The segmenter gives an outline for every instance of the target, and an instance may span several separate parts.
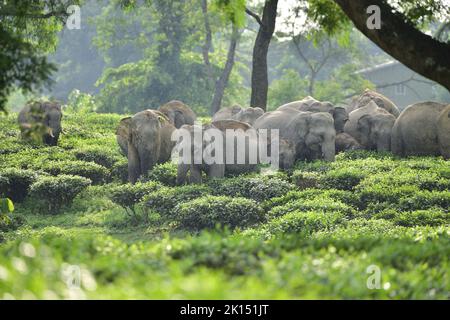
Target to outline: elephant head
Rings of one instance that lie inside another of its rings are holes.
[[[180,128],[182,126],[186,124],[193,125],[196,119],[196,115],[195,114],[190,107],[186,105],[182,102],[177,100],[173,100],[160,107],[158,110],[167,116],[171,122],[176,128]]]
[[[344,132],[344,127],[347,121],[349,120],[347,112],[345,108],[341,107],[335,107],[332,114],[334,120],[334,124],[336,132],[336,133],[340,133]]]
[[[45,143],[51,146],[56,146],[58,142],[60,134],[61,134],[62,130],[61,122],[62,118],[62,114],[61,105],[55,102],[46,102],[43,107],[45,116],[44,117],[44,125],[49,128],[49,132],[44,135],[44,143]]]
[[[291,123],[297,137],[291,140],[296,142],[295,146],[297,154],[297,158],[310,160],[317,159],[323,159],[327,161],[335,161],[335,140],[336,132],[334,128],[334,122],[332,117],[329,113],[323,112],[316,113],[306,112],[300,112]]]
[[[261,116],[264,114],[264,110],[260,108],[256,107],[257,108],[248,107],[250,108],[243,109],[239,112],[233,116],[233,119],[243,122],[250,123],[248,124],[253,125],[256,120]]]
[[[295,145],[287,140],[285,139],[280,139],[279,144],[279,165],[281,169],[286,170],[287,170],[293,167],[295,163],[296,152]]]
[[[391,147],[391,136],[392,128],[395,122],[395,117],[387,112],[379,112],[381,113],[369,114],[364,115],[357,121],[357,128],[360,133],[360,144],[371,150],[384,151],[390,151]]]

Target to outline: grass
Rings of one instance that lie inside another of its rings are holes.
[[[140,188],[130,189],[122,182],[125,158],[119,152],[114,133],[121,116],[113,114],[69,114],[63,117],[64,134],[58,148],[48,148],[21,142],[14,113],[0,118],[0,190],[13,190],[1,188],[3,171],[11,168],[28,169],[43,177],[73,170],[73,163],[88,162],[89,175],[97,174],[95,163],[102,166],[101,173],[105,178],[84,189],[57,214],[48,214],[30,195],[15,205],[12,225],[0,225],[0,298],[64,299],[69,298],[103,299],[108,298],[165,299],[439,299],[450,299],[449,259],[450,253],[450,170],[449,162],[440,158],[428,157],[400,159],[390,154],[358,151],[338,155],[336,162],[298,163],[292,172],[264,177],[256,174],[209,181],[202,187],[173,187],[174,170],[169,164],[159,167],[146,178],[158,183],[144,183]],[[374,265],[381,271],[379,288],[369,289],[366,284]],[[241,202],[262,216],[249,224]],[[178,212],[188,213],[196,228],[187,227]],[[71,284],[74,269],[80,286]],[[47,164],[51,160],[59,163],[58,171]],[[209,209],[219,205],[221,217]],[[220,220],[225,225],[215,226]],[[227,226],[231,216],[233,223]]]

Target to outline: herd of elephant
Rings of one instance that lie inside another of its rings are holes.
[[[279,162],[282,169],[290,169],[297,160],[310,160],[321,159],[334,162],[336,152],[360,149],[382,151],[390,151],[399,156],[441,156],[450,159],[450,105],[433,102],[421,102],[409,106],[401,112],[388,98],[372,90],[367,89],[347,106],[335,106],[329,102],[322,102],[310,97],[283,105],[273,111],[265,112],[260,108],[243,108],[239,106],[221,109],[213,116],[210,124],[196,125],[196,115],[188,106],[179,101],[172,101],[155,110],[148,109],[121,120],[116,131],[117,141],[123,154],[128,157],[128,174],[130,183],[134,183],[157,164],[169,161],[177,144],[172,137],[175,130],[186,130],[193,134],[194,129],[201,126],[200,130],[215,128],[221,131],[241,129],[242,133],[250,129],[277,129],[279,133]],[[202,171],[211,177],[223,177],[227,172],[238,173],[255,170],[256,165],[202,164],[179,164],[177,182],[182,184],[188,181],[192,183],[201,182]],[[41,119],[48,130],[43,135],[44,142],[50,145],[56,145],[61,129],[61,107],[51,103],[43,103],[40,107],[44,115]],[[26,106],[19,115],[19,123],[23,135],[29,128],[33,115],[32,108]],[[193,145],[191,150],[197,150],[198,146]]]

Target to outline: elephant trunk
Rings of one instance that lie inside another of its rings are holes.
[[[335,152],[336,154],[335,147],[335,140],[333,139],[332,141],[328,142],[324,142],[322,145],[322,155],[324,160],[330,162],[336,161],[335,160]]]
[[[391,136],[390,132],[388,135],[387,133],[383,135],[379,137],[379,138],[377,141],[377,151],[390,151],[391,147]]]

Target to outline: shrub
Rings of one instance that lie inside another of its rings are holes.
[[[260,177],[245,177],[238,177],[227,179],[214,180],[209,183],[214,195],[221,195],[233,197],[245,197],[260,202],[267,200],[271,198],[278,197],[294,189],[296,187],[288,182],[278,178]]]
[[[139,202],[147,195],[157,190],[161,185],[157,182],[152,181],[148,182],[139,182],[133,185],[129,184],[121,185],[114,188],[111,191],[110,197],[112,201],[127,210],[129,209],[134,212],[134,206]]]
[[[345,216],[342,212],[338,211],[333,212],[315,211],[310,211],[306,212],[300,211],[294,211],[270,221],[264,228],[266,230],[271,234],[300,233],[304,233],[309,234],[316,231],[330,229],[346,221]]]
[[[171,162],[166,162],[168,163],[160,164],[156,165],[148,174],[147,179],[153,181],[157,181],[167,186],[176,186],[177,170],[177,165]]]
[[[450,218],[448,214],[442,210],[437,209],[421,210],[409,212],[400,212],[392,209],[383,211],[374,215],[373,218],[378,219],[384,219],[392,221],[394,224],[407,227],[422,226],[427,226],[425,225],[434,226],[444,225],[450,223]]]
[[[366,175],[358,168],[347,167],[345,168],[335,169],[329,171],[321,177],[320,182],[321,186],[325,188],[334,188],[344,190],[353,190],[360,182]]]
[[[91,180],[78,176],[60,175],[56,177],[40,177],[36,182],[32,184],[30,193],[33,198],[34,199],[45,206],[49,213],[54,214],[59,212],[62,207],[69,206],[72,204],[73,200],[77,195],[91,184]]]
[[[4,169],[0,170],[0,197],[6,197],[11,199],[15,202],[19,203],[23,201],[27,195],[31,184],[36,181],[37,177],[36,173],[30,170],[26,170],[11,168],[9,169]]]
[[[102,166],[92,162],[76,161],[69,161],[52,161],[48,162],[41,166],[41,169],[55,176],[60,174],[81,176],[90,179],[94,185],[102,184],[108,181],[110,177],[110,173],[109,170]]]
[[[75,157],[79,160],[87,162],[92,162],[107,168],[112,168],[115,163],[118,159],[118,155],[114,152],[108,147],[85,147],[87,148],[77,149],[74,152]]]
[[[393,159],[394,157],[393,153],[385,152],[374,151],[364,150],[351,150],[353,151],[348,151],[341,153],[340,153],[336,156],[336,160],[339,161],[346,160],[350,160],[365,159],[370,158],[383,160],[388,159]]]
[[[355,215],[355,210],[351,207],[340,201],[333,199],[325,197],[317,197],[317,198],[305,200],[297,200],[289,202],[283,205],[272,208],[269,212],[269,217],[279,217],[295,211],[302,211],[306,212],[310,211],[325,212],[339,212],[349,217]]]
[[[179,221],[181,227],[190,230],[211,229],[218,225],[234,228],[240,227],[244,228],[258,223],[264,221],[265,217],[262,211],[255,201],[250,199],[221,196],[207,196],[196,199],[180,204],[175,207],[175,215]]]
[[[363,207],[367,207],[370,204],[387,202],[385,203],[397,203],[403,197],[415,194],[417,192],[419,192],[417,187],[408,185],[399,187],[390,188],[387,186],[381,184],[370,186],[358,187],[360,198],[361,203]]]
[[[300,190],[308,189],[313,188],[317,188],[319,185],[320,174],[316,172],[303,172],[299,170],[295,170],[293,174],[292,175],[291,179],[294,184],[299,187]]]
[[[143,201],[147,207],[148,207],[167,217],[173,216],[173,210],[178,204],[182,203],[207,195],[211,192],[210,188],[204,185],[188,185],[184,186],[169,188],[171,187],[165,187],[161,188],[145,197]]]
[[[448,211],[450,207],[450,191],[422,191],[403,197],[399,202],[398,206],[400,210],[410,211],[417,210],[426,209],[434,207],[439,207],[444,209]]]
[[[115,179],[123,183],[129,182],[128,181],[128,160],[126,159],[121,159],[114,164],[111,169],[111,175],[112,179]]]
[[[263,205],[263,209],[269,210],[274,207],[279,206],[283,206],[290,202],[298,201],[303,200],[315,200],[328,199],[332,201],[338,201],[356,208],[360,207],[359,206],[359,199],[358,195],[352,192],[348,191],[333,189],[323,190],[325,189],[306,189],[308,190],[296,191],[291,191],[284,195],[280,197],[273,198],[267,201]]]

